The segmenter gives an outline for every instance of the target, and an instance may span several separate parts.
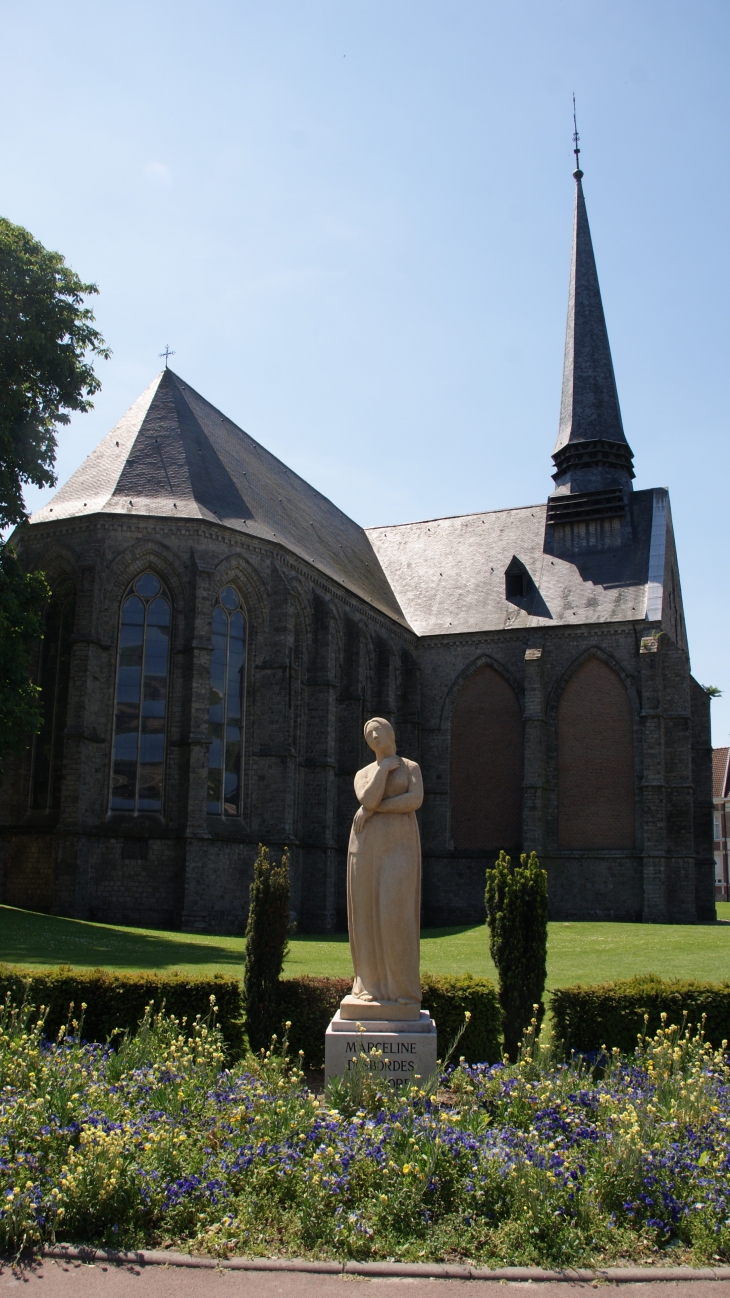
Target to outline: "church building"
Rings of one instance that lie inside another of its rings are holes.
[[[709,697],[691,675],[668,492],[662,488],[633,491],[633,455],[624,433],[582,187],[578,170],[561,411],[551,493],[541,504],[364,530],[166,367],[51,501],[18,529],[13,540],[26,567],[45,571],[52,591],[36,665],[44,709],[43,730],[6,771],[0,806],[0,900],[10,905],[87,919],[211,933],[241,933],[258,843],[291,851],[292,913],[301,932],[346,929],[346,859],[355,771],[371,758],[361,731],[368,716],[386,716],[395,726],[399,750],[422,766],[423,924],[445,926],[483,920],[485,871],[499,851],[536,851],[548,871],[551,918],[694,923],[715,918]]]

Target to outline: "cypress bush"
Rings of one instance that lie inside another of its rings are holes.
[[[685,1012],[692,1025],[699,1025],[706,1014],[705,1037],[717,1050],[724,1040],[730,1040],[730,982],[715,984],[691,980],[665,980],[649,975],[595,985],[579,985],[555,990],[549,995],[555,1036],[562,1045],[568,1058],[572,1052],[594,1052],[606,1047],[609,1051],[616,1047],[628,1055],[636,1049],[638,1033],[644,1032],[644,1017],[648,1014],[648,1035],[653,1035],[661,1026],[661,1013],[666,1012],[670,1023],[681,1026]]]
[[[280,1030],[278,1010],[278,985],[287,951],[290,926],[289,907],[290,894],[288,852],[285,848],[280,864],[272,861],[268,847],[260,845],[250,889],[250,903],[246,934],[246,947],[244,969],[244,998],[246,1010],[246,1028],[251,1049],[257,1051],[269,1045],[272,1034]]]
[[[505,1052],[514,1063],[524,1030],[529,1026],[534,1013],[533,1006],[538,1005],[538,1024],[544,1013],[543,996],[546,974],[548,904],[546,872],[541,868],[535,853],[521,855],[519,864],[514,864],[502,850],[494,866],[487,870],[485,901],[490,934],[490,951],[499,976],[499,991]]]

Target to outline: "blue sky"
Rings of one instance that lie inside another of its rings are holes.
[[[635,454],[638,487],[670,487],[694,674],[727,692],[713,707],[715,744],[727,743],[730,724],[728,553],[728,208],[730,7],[725,0],[579,0],[321,0],[90,3],[0,2],[0,114],[3,125],[0,208],[98,284],[97,319],[113,350],[94,411],[60,432],[59,478],[68,476],[155,374],[166,342],[175,350],[174,369],[364,526],[524,504],[547,498],[558,414],[573,202],[571,93],[577,95],[586,194],[627,436]],[[51,494],[32,492],[31,507]]]

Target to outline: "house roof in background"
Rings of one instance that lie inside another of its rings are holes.
[[[713,748],[713,798],[722,798],[730,796],[730,772],[728,758],[730,751],[728,747]]]

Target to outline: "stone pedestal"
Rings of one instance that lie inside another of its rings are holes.
[[[436,1026],[428,1011],[422,1010],[416,1021],[361,1021],[364,1031],[358,1031],[354,1021],[342,1018],[338,1010],[326,1031],[325,1040],[325,1086],[332,1077],[344,1075],[352,1066],[358,1054],[368,1055],[371,1070],[395,1088],[410,1083],[423,1082],[435,1072],[437,1064],[437,1037]]]

